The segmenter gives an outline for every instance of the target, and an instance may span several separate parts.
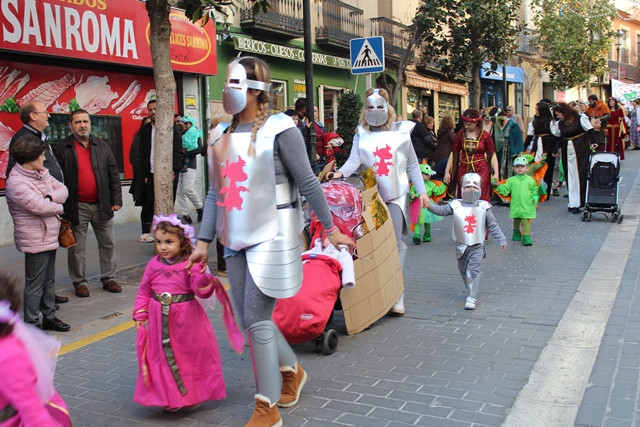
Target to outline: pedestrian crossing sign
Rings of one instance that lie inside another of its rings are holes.
[[[380,35],[375,37],[361,38],[350,40],[350,48],[351,70],[352,74],[362,74],[378,72],[383,72],[385,68],[384,55],[384,40]]]

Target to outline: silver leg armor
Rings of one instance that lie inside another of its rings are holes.
[[[405,313],[404,298],[404,291],[394,304],[390,310],[390,314],[396,316],[401,316]],[[403,270],[405,262],[407,250],[407,246],[402,240],[398,240],[398,250],[400,261],[401,267]]]
[[[467,310],[475,310],[477,301],[476,298],[477,294],[481,275],[479,274],[474,278],[472,279],[469,272],[467,272],[467,280],[464,281],[468,288],[469,295],[466,300],[464,307]]]
[[[473,279],[470,278],[470,281],[468,285],[469,291],[469,296],[475,299],[476,299],[480,281],[481,277],[481,274],[479,274]]]
[[[469,284],[472,280],[472,278],[470,276],[469,272],[465,272],[467,273],[461,273],[462,280],[466,290],[469,292]]]
[[[278,337],[278,349],[279,363],[279,367],[284,367],[295,368],[297,361],[297,357],[293,350],[280,331],[276,326],[277,333]]]
[[[280,335],[276,326],[270,319],[252,324],[249,328],[249,341],[256,384],[257,393],[266,397],[272,402],[279,402],[281,394],[281,375],[279,369],[279,347],[278,343]]]
[[[405,262],[407,251],[407,245],[402,240],[398,240],[397,242],[398,248],[398,253],[401,266],[402,269],[404,269]]]

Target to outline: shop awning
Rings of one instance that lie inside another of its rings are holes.
[[[405,73],[407,86],[417,87],[432,90],[463,96],[468,95],[468,90],[466,85],[452,82],[444,82],[435,78],[425,76],[413,71],[407,70]]]

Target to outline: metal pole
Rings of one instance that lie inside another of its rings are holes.
[[[506,113],[506,109],[508,105],[508,95],[507,74],[507,67],[506,60],[503,66],[502,81],[503,79],[503,109]]]
[[[305,79],[307,107],[307,117],[310,124],[306,137],[307,151],[310,162],[313,166],[316,162],[316,138],[314,122],[314,95],[313,74],[312,51],[311,26],[310,9],[310,0],[303,0],[303,16],[304,38]]]
[[[620,77],[620,51],[621,45],[619,42],[616,46],[617,54],[617,72],[616,76],[617,80],[621,80]]]

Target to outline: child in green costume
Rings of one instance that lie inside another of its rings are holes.
[[[410,188],[410,193],[409,198],[411,203],[410,216],[411,228],[414,230],[413,241],[416,245],[422,242],[431,242],[430,224],[440,221],[444,218],[430,212],[425,208],[420,207],[419,195],[412,184]],[[420,166],[426,190],[426,194],[437,202],[438,199],[444,196],[447,187],[444,183],[431,181],[430,179],[435,173],[428,164],[420,164]],[[424,227],[424,235],[422,230]]]
[[[530,228],[532,219],[536,217],[536,210],[539,199],[539,187],[537,181],[527,174],[529,166],[526,156],[519,156],[514,161],[514,172],[517,174],[506,180],[504,184],[496,185],[495,192],[502,196],[510,196],[510,216],[513,220],[513,241],[522,241],[524,246],[531,246],[532,244]]]

